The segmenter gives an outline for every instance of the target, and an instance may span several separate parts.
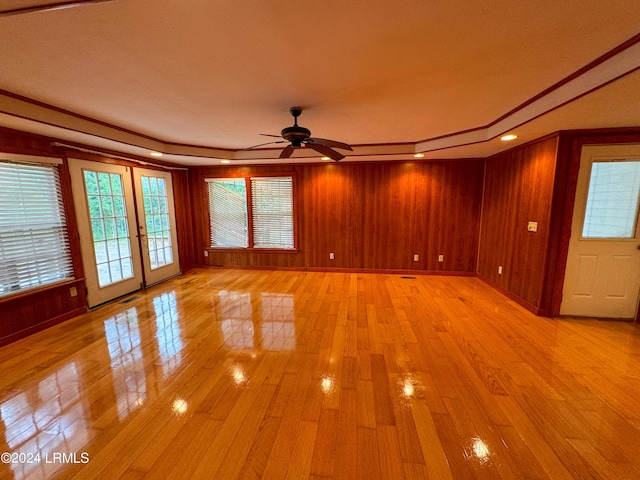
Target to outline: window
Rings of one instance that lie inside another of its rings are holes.
[[[212,247],[239,247],[244,248],[248,247],[247,197],[246,192],[246,183],[244,179],[217,179],[208,181],[210,220],[210,235]]]
[[[0,160],[0,296],[72,278],[73,272],[58,167],[53,164],[38,164],[14,163]]]
[[[251,178],[251,188],[253,231],[254,248],[293,248],[294,244],[293,231],[293,200],[292,181],[291,177],[262,177],[258,178]]]
[[[589,186],[582,236],[584,238],[612,238],[629,239],[634,238],[638,212],[638,206],[640,190],[640,161],[609,161],[605,162],[593,162]]]
[[[221,247],[280,249],[294,249],[293,179],[291,176],[279,177],[274,176],[270,177],[264,177],[207,179],[209,202],[210,224],[210,244],[212,248]]]

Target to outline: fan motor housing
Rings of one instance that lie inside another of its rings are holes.
[[[311,133],[308,129],[298,126],[294,126],[285,128],[281,132],[281,136],[285,139],[291,142],[293,146],[300,147],[303,141],[310,137]]]

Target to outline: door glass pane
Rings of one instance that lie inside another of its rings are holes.
[[[604,161],[602,162],[593,162],[588,192],[586,209],[582,235],[583,238],[634,238],[638,213],[638,208],[640,188],[640,161]]]
[[[167,196],[167,192],[165,179],[161,177],[141,176],[142,192],[146,226],[147,230],[148,248],[150,263],[150,268],[154,270],[160,267],[174,263],[172,248],[170,225],[168,220],[169,216],[169,202]]]
[[[121,176],[117,174],[84,170],[84,177],[92,231],[99,286],[104,287],[133,277],[133,268],[126,210]]]

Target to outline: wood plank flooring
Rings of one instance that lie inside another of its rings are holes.
[[[113,303],[0,349],[0,452],[7,452],[0,467],[1,479],[339,479],[640,479],[640,327],[630,323],[536,317],[476,278],[333,273],[199,269],[135,295],[131,301]]]

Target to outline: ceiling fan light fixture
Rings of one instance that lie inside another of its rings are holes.
[[[305,127],[299,126],[297,120],[303,110],[299,107],[291,107],[290,112],[294,119],[294,125],[286,128],[282,129],[280,136],[283,140],[270,142],[243,149],[248,150],[265,145],[284,143],[290,143],[280,153],[279,158],[290,158],[293,154],[296,148],[305,147],[311,148],[322,155],[336,161],[342,160],[345,156],[341,153],[337,152],[334,148],[342,149],[352,151],[352,147],[345,143],[327,139],[311,137],[311,131]],[[262,134],[261,135],[278,138],[278,135]]]

